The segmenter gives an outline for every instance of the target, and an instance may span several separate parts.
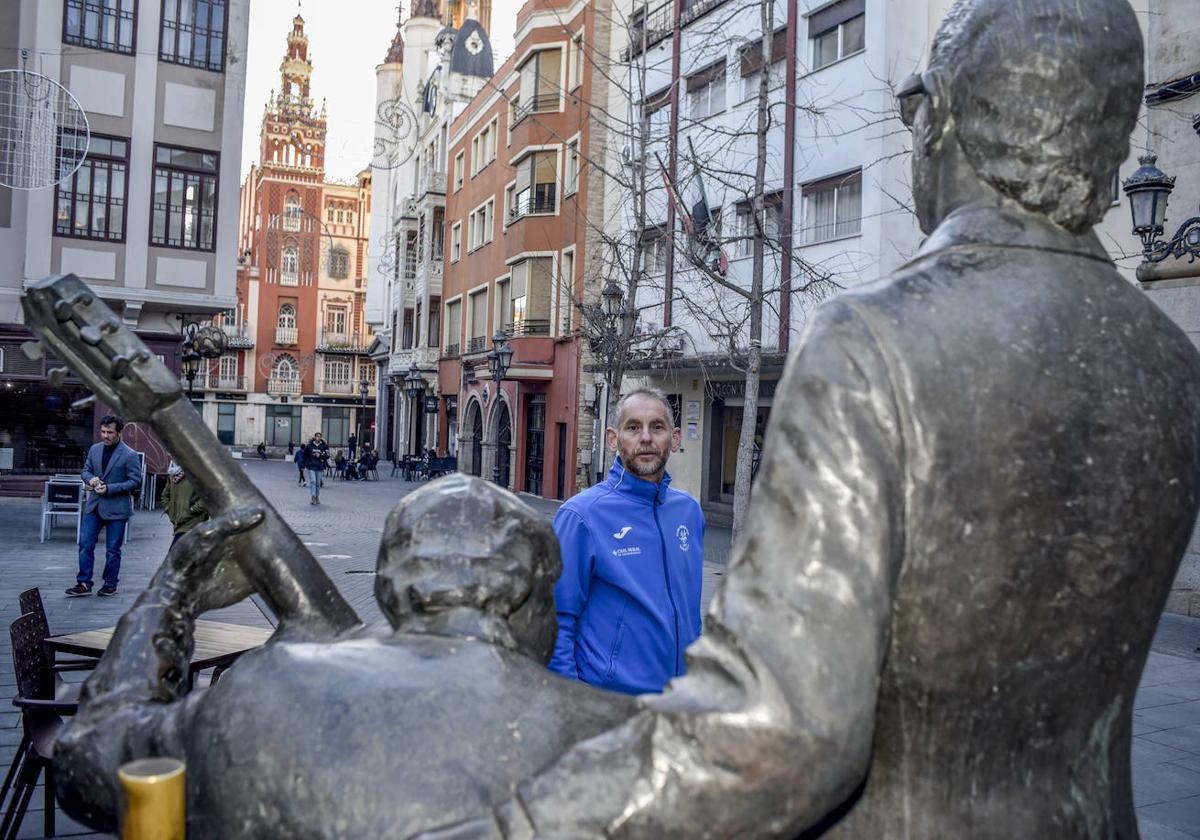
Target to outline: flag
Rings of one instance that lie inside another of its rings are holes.
[[[728,273],[728,260],[722,248],[710,205],[704,187],[702,175],[691,139],[688,137],[689,152],[693,164],[695,200],[692,206],[692,222],[696,241],[705,250],[706,260],[711,260],[713,268],[723,277]]]
[[[660,155],[656,151],[655,156],[659,163],[662,177],[670,199],[685,230],[690,235],[694,235],[695,231],[691,215],[687,211],[684,203],[669,175]]]

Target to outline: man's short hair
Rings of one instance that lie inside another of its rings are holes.
[[[1099,221],[1112,202],[1111,185],[1115,173],[1128,154],[1129,138],[1135,125],[1143,88],[1143,46],[1138,20],[1125,0],[957,0],[936,34],[931,51],[930,69],[941,70],[961,147],[975,172],[994,189],[1072,232],[1083,233]]]
[[[674,430],[676,426],[673,408],[666,394],[660,389],[647,386],[643,386],[627,393],[621,397],[614,408],[610,421],[610,425],[616,426],[625,407],[630,400],[639,397],[647,397],[657,400],[665,407],[670,428]]]
[[[115,426],[115,429],[118,433],[122,431],[125,423],[121,417],[113,414],[103,415],[100,421],[100,426]]]

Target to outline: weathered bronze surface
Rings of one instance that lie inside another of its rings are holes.
[[[1137,838],[1129,760],[1132,701],[1161,609],[1196,519],[1200,468],[1200,356],[1185,335],[1113,268],[1091,229],[1109,204],[1113,173],[1126,156],[1142,89],[1142,47],[1137,21],[1125,0],[966,0],[953,6],[937,36],[928,71],[903,85],[903,112],[913,125],[914,202],[928,239],[915,259],[893,275],[833,299],[814,316],[787,367],[776,401],[749,522],[683,676],[627,723],[573,749],[493,815],[441,835],[680,837],[979,838]]]

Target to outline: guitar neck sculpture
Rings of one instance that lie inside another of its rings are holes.
[[[342,631],[360,624],[359,619],[309,551],[207,427],[184,395],[177,379],[83,282],[71,274],[42,280],[29,288],[21,299],[27,325],[104,401],[121,412],[127,419],[148,422],[176,460],[192,478],[208,509],[217,514],[242,505],[263,508],[265,520],[256,528],[238,537],[234,554],[239,565],[285,628],[298,625],[314,631]]]

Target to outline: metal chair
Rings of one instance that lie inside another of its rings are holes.
[[[78,690],[77,686],[64,683],[59,675],[60,671],[87,670],[94,668],[98,660],[89,658],[83,659],[74,658],[62,659],[53,658],[50,664],[54,670],[55,682],[55,698],[62,700],[71,700],[77,697]],[[51,634],[39,588],[35,587],[20,593],[18,601],[20,615],[33,614],[40,624],[42,641]]]
[[[49,660],[44,645],[44,617],[30,612],[13,621],[10,628],[17,692],[12,703],[22,711],[23,736],[0,792],[0,801],[12,791],[0,830],[2,840],[15,840],[40,777],[45,773],[44,836],[53,838],[55,830],[55,811],[52,757],[54,744],[63,725],[62,715],[73,715],[78,709],[78,702],[55,699],[56,669]]]
[[[78,541],[84,490],[82,482],[77,475],[73,477],[56,477],[46,481],[43,492],[41,522],[39,541],[44,543],[60,517],[75,518],[77,526],[76,540]]]

